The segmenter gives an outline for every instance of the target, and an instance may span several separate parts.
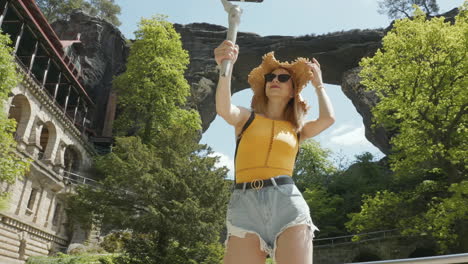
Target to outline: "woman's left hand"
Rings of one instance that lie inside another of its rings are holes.
[[[314,87],[317,88],[320,86],[323,86],[322,74],[319,62],[314,58],[313,57],[312,62],[309,62],[308,65],[310,67],[313,74],[311,81]]]

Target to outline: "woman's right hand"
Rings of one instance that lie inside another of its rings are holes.
[[[214,53],[216,62],[219,65],[221,65],[223,60],[231,60],[233,65],[236,61],[238,56],[239,51],[239,47],[238,45],[234,45],[233,42],[232,42],[228,40],[224,40],[218,47],[214,49]]]

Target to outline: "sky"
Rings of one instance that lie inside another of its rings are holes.
[[[253,3],[231,2],[240,6],[243,10],[239,31],[256,33],[262,36],[274,35],[299,36],[310,34],[320,35],[332,32],[356,29],[370,29],[387,27],[391,21],[386,15],[379,14],[377,0],[265,0],[261,3]],[[115,0],[121,6],[122,12],[119,18],[122,24],[119,28],[127,38],[134,39],[133,32],[138,28],[138,23],[142,17],[148,18],[156,14],[166,15],[171,23],[185,24],[203,22],[228,27],[227,15],[220,0],[173,0],[169,1],[153,0]],[[357,155],[367,152],[372,153],[377,160],[385,155],[365,138],[362,119],[351,102],[342,92],[340,86],[325,84],[326,91],[332,103],[335,113],[336,121],[332,126],[314,138],[324,148],[330,149],[332,154],[330,158],[336,165],[344,165],[352,163]],[[234,129],[221,118],[217,116],[203,136],[201,142],[210,146],[220,158],[218,166],[227,166],[230,170],[228,178],[233,178],[233,159],[235,147]],[[312,86],[308,85],[302,93],[311,106],[307,119],[316,119],[318,115],[317,99]],[[233,95],[233,104],[249,108],[252,95],[251,89],[246,89]],[[464,0],[438,0],[440,14],[462,5]],[[302,57],[309,57],[303,53]]]

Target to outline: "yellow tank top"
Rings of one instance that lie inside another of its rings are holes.
[[[252,122],[243,133],[237,149],[235,163],[236,183],[249,182],[258,179],[268,179],[280,175],[287,175],[292,176],[295,160],[299,147],[297,135],[292,124],[288,121],[273,120],[256,114]]]

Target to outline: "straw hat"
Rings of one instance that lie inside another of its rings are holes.
[[[279,68],[284,68],[290,72],[295,89],[295,99],[305,113],[307,110],[307,104],[300,95],[300,93],[310,80],[313,74],[310,68],[307,64],[311,61],[306,58],[298,58],[291,63],[278,61],[274,56],[274,52],[269,52],[263,56],[263,60],[262,63],[251,71],[248,77],[248,81],[254,93],[252,101],[252,108],[256,101],[261,99],[265,100],[266,96],[265,91],[265,74],[270,73]]]

